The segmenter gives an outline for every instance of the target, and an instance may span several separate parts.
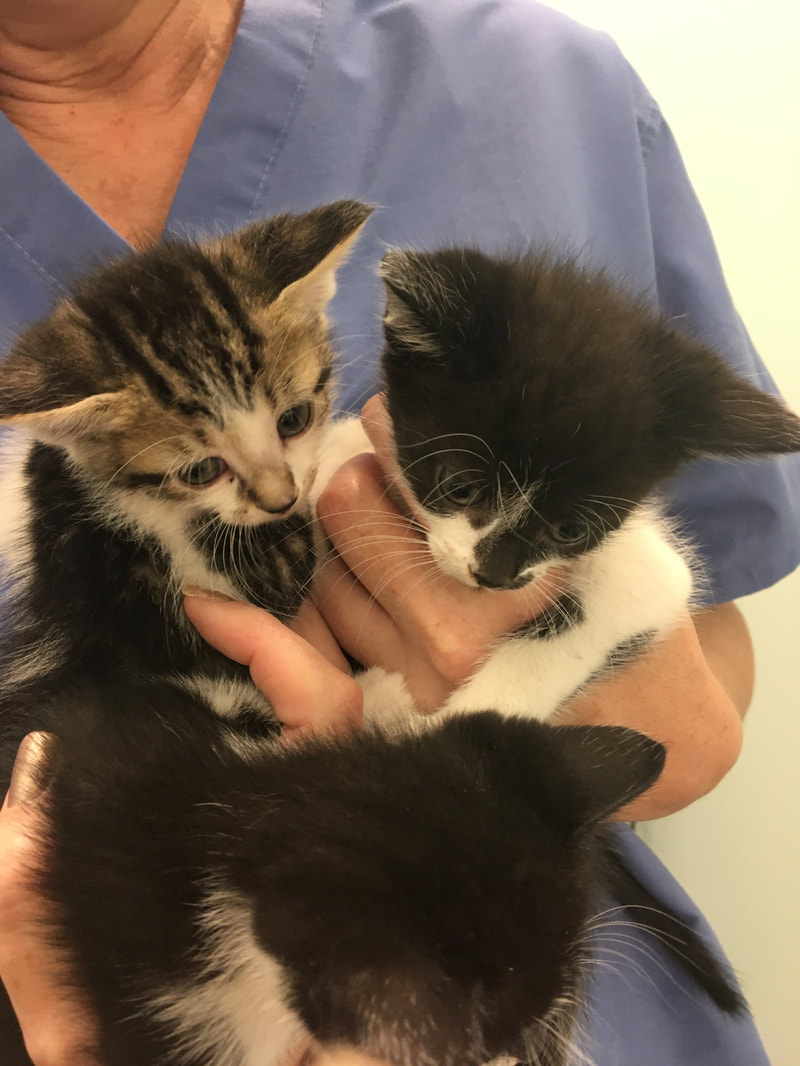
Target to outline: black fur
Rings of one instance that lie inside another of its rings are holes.
[[[580,996],[583,974],[575,951],[602,889],[608,846],[599,820],[652,784],[663,764],[663,748],[626,729],[550,726],[483,713],[451,721],[418,736],[389,739],[373,732],[311,741],[289,749],[262,744],[259,754],[237,755],[238,736],[180,692],[142,686],[122,692],[93,687],[61,694],[43,713],[61,737],[48,781],[48,871],[41,882],[58,915],[58,934],[75,960],[76,976],[103,1025],[103,1066],[215,1066],[209,1053],[182,1058],[164,1027],[146,1008],[149,997],[201,973],[195,948],[205,887],[210,881],[252,905],[257,941],[286,969],[289,999],[311,1032],[324,1043],[350,1042],[397,1063],[435,1062],[440,1066],[477,1066],[504,1052],[548,1066],[562,1066],[562,1048],[551,1045],[544,1025],[556,996]],[[4,1066],[29,1063],[17,1040],[3,1032]],[[568,1033],[570,1013],[558,1023]],[[106,713],[112,697],[117,715]]]
[[[248,671],[202,641],[177,613],[183,610],[168,587],[168,574],[159,545],[108,527],[98,522],[80,481],[58,449],[37,444],[28,463],[38,519],[30,530],[37,576],[20,605],[12,603],[6,606],[4,639],[0,651],[0,674],[7,676],[27,648],[45,647],[63,633],[68,638],[57,666],[21,687],[5,686],[0,694],[0,781],[7,782],[14,751],[23,735],[40,724],[39,697],[55,696],[79,677],[113,680],[121,689],[145,676],[183,674],[249,680]],[[314,564],[307,515],[299,515],[252,530],[246,551],[239,552],[239,569],[233,580],[248,581],[242,592],[286,619],[297,610]],[[229,539],[241,537],[241,532],[232,526],[207,544],[207,552],[230,550]],[[269,558],[274,549],[287,560],[289,580]],[[296,535],[300,545],[288,546]]]
[[[433,512],[463,510],[477,529],[523,495],[531,505],[523,520],[487,536],[478,547],[478,580],[493,587],[514,587],[524,567],[554,557],[566,559],[593,549],[683,463],[699,456],[749,457],[800,451],[800,420],[777,399],[744,382],[707,346],[675,330],[644,301],[626,292],[605,274],[541,253],[494,258],[474,249],[449,249],[428,253],[392,251],[384,259],[382,273],[387,292],[383,370],[400,463],[415,494]],[[480,491],[471,505],[458,508],[437,490],[447,476],[465,477]],[[585,534],[568,544],[553,533],[566,523],[580,526]]]

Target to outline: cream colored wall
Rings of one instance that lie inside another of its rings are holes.
[[[612,34],[659,101],[678,139],[692,179],[711,222],[731,289],[750,332],[790,403],[800,412],[800,4],[793,0],[550,0],[551,6]],[[780,585],[741,602],[754,638],[758,665],[756,698],[747,719],[744,755],[735,769],[713,794],[681,814],[643,827],[643,834],[709,916],[740,974],[774,1066],[793,1066],[800,1061],[800,1012],[797,1005],[800,957],[800,578],[798,572]]]

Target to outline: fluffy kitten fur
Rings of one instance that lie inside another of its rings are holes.
[[[12,589],[0,662],[4,685],[0,706],[1,735],[11,744],[30,727],[21,709],[37,695],[57,693],[77,677],[167,677],[191,689],[217,712],[270,729],[269,711],[244,670],[201,642],[183,615],[180,588],[193,583],[257,603],[288,619],[297,610],[313,568],[310,492],[328,423],[333,356],[324,309],[335,290],[334,273],[370,212],[364,205],[344,201],[300,216],[281,216],[203,245],[175,241],[127,258],[82,281],[45,321],[31,328],[11,350],[0,375],[0,420],[22,431],[6,456],[5,495],[9,502],[0,536]]]
[[[340,739],[315,739],[284,749],[272,742],[248,742],[182,692],[142,687],[63,694],[43,715],[53,714],[60,737],[58,764],[46,796],[51,829],[45,843],[51,867],[40,888],[50,896],[80,983],[102,1023],[103,1066],[281,1066],[310,1032],[324,1045],[352,1044],[395,1066],[477,1066],[504,1055],[545,1066],[566,1066],[571,1031],[594,945],[590,928],[608,885],[605,868],[618,872],[601,819],[655,780],[665,757],[661,747],[626,729],[548,726],[485,712],[391,739],[372,729]],[[678,924],[665,918],[654,923],[679,942],[723,1009],[739,1009],[738,995],[707,950]],[[0,1023],[4,1066],[29,1064],[18,1040]],[[106,713],[111,697],[118,717]]]
[[[645,302],[632,297],[603,274],[541,253],[495,258],[471,249],[448,249],[430,253],[391,251],[383,261],[382,274],[387,292],[383,370],[401,477],[395,486],[418,522],[438,567],[469,587],[519,588],[539,580],[552,566],[566,567],[565,588],[553,607],[496,647],[482,667],[452,695],[444,710],[465,712],[481,706],[545,719],[584,684],[613,665],[624,662],[677,622],[691,605],[698,566],[690,546],[670,528],[656,494],[660,484],[686,462],[703,455],[742,459],[800,451],[800,420],[777,399],[744,382],[708,347],[676,331]],[[364,450],[366,439],[355,423],[338,427],[340,452]]]
[[[31,435],[7,476],[23,509],[12,514],[3,540],[14,584],[2,664],[0,772],[5,783],[17,741],[30,728],[49,728],[61,741],[46,796],[51,828],[41,889],[52,898],[58,925],[102,1026],[103,1066],[277,1066],[309,1032],[324,1044],[353,1043],[399,1066],[476,1066],[501,1055],[564,1066],[591,943],[590,927],[604,891],[648,909],[656,902],[626,874],[600,821],[653,783],[664,761],[661,747],[625,729],[555,729],[481,710],[455,721],[407,722],[402,733],[367,732],[283,749],[272,739],[268,710],[241,670],[196,640],[175,602],[180,585],[194,581],[291,615],[311,573],[308,495],[326,422],[332,356],[324,316],[335,269],[369,212],[361,205],[342,202],[299,217],[283,216],[205,245],[169,244],[101,271],[20,340],[2,370],[0,416]],[[742,1009],[738,993],[703,944],[668,916],[649,913],[648,922],[695,970],[702,988],[726,1012]],[[401,329],[390,303],[386,367],[401,456],[422,439],[404,439],[405,372],[392,381],[392,347],[422,357],[408,377],[430,373],[430,352],[418,352],[419,330]],[[28,1062],[6,1000],[0,1041],[6,1066]]]

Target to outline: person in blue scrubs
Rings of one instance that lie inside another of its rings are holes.
[[[77,274],[94,263],[167,235],[210,232],[343,197],[358,197],[377,208],[344,271],[332,310],[341,349],[341,407],[354,411],[378,389],[380,285],[374,268],[386,245],[429,247],[448,242],[477,244],[488,250],[535,244],[577,251],[642,292],[765,389],[775,388],[731,303],[709,230],[660,110],[611,40],[529,0],[221,0],[76,0],[68,9],[58,0],[0,0],[0,339],[9,344],[18,331],[47,312]],[[639,663],[594,689],[573,709],[576,720],[630,724],[663,740],[671,752],[662,782],[625,813],[631,818],[653,817],[679,808],[711,788],[735,761],[752,678],[747,630],[731,600],[780,580],[800,562],[800,466],[793,460],[753,464],[697,463],[671,486],[672,511],[702,551],[708,577],[706,608]],[[597,1066],[761,1066],[767,1059],[751,1021],[724,1019],[705,1004],[653,944],[629,929],[628,961],[596,968],[579,1045]],[[356,657],[392,666],[399,649],[433,693],[462,668],[447,649],[469,643],[478,624],[472,607],[457,619],[427,590],[378,600],[375,626],[349,625],[348,617],[370,592],[353,584],[348,597],[326,611],[327,623]],[[19,926],[0,916],[0,974],[11,990],[30,1045],[47,1063],[92,1061],[57,994],[42,996],[41,947],[19,941]],[[621,825],[620,839],[635,873],[690,923],[712,936],[699,913],[640,840]],[[333,500],[357,521],[365,500],[380,507],[374,468],[363,465],[333,486]],[[31,907],[10,860],[0,876],[0,907]],[[0,849],[19,846],[23,803],[0,815]],[[352,568],[361,560],[343,551]]]

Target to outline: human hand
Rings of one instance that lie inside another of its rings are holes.
[[[97,1030],[89,1008],[80,998],[68,976],[70,963],[47,935],[51,923],[47,905],[33,884],[31,875],[40,864],[40,848],[37,838],[37,822],[40,816],[37,803],[38,783],[45,773],[53,738],[43,733],[31,733],[20,745],[10,787],[0,814],[0,977],[16,1014],[30,1059],[37,1066],[99,1066]],[[3,1048],[4,1060],[11,1049]]]
[[[375,449],[375,455],[362,455],[348,462],[334,476],[318,501],[318,514],[337,553],[325,562],[318,573],[315,598],[318,608],[341,645],[365,666],[377,665],[402,674],[419,709],[429,712],[437,710],[451,693],[474,670],[494,642],[509,631],[539,614],[558,594],[563,571],[555,567],[537,584],[514,592],[470,589],[441,572],[432,560],[419,525],[402,514],[386,493],[387,476],[413,514],[414,500],[402,493],[402,482],[394,480],[397,474],[389,416],[380,397],[374,397],[362,411],[363,425]]]
[[[313,730],[341,729],[360,726],[363,700],[361,690],[350,675],[348,666],[328,628],[311,603],[304,605],[294,622],[295,633],[265,611],[247,603],[202,598],[197,595],[185,595],[186,614],[203,637],[224,654],[249,668],[253,682],[268,698],[287,735]]]

